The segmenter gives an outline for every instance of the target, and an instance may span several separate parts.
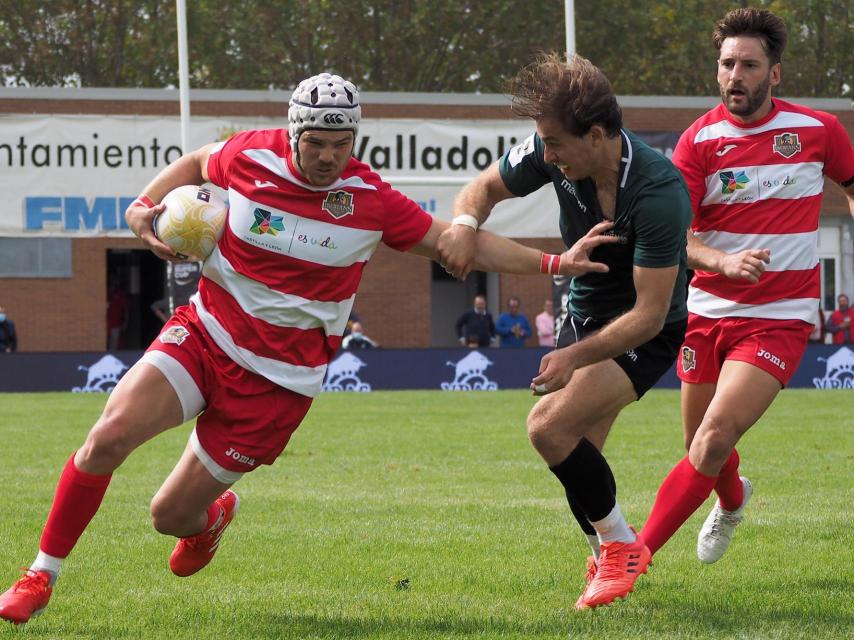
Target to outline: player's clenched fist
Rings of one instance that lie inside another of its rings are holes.
[[[476,230],[464,225],[453,225],[441,233],[437,241],[436,249],[440,263],[447,272],[458,279],[465,279],[472,269],[475,259],[477,242],[476,237]]]
[[[724,254],[720,261],[719,272],[726,277],[736,279],[745,279],[754,284],[758,282],[766,267],[765,265],[770,263],[770,250],[766,249],[748,249],[746,250],[732,254]]]

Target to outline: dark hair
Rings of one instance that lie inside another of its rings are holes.
[[[781,62],[783,52],[787,43],[787,32],[785,24],[779,17],[766,9],[748,8],[740,8],[729,12],[717,23],[713,32],[713,41],[716,49],[720,50],[725,39],[731,37],[745,36],[758,38],[772,65]]]
[[[560,121],[568,132],[577,137],[585,136],[594,124],[601,126],[609,137],[617,136],[622,126],[622,113],[609,81],[603,73],[587,59],[576,55],[566,60],[556,53],[541,53],[533,63],[523,68],[508,84],[508,91],[513,97],[512,112],[517,115],[534,119],[552,118]]]

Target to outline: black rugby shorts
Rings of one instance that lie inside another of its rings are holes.
[[[627,373],[639,400],[673,365],[683,341],[687,324],[687,318],[665,325],[659,334],[650,340],[612,359]],[[598,322],[591,318],[582,318],[569,313],[562,325],[556,348],[562,348],[580,341],[603,327],[608,322]]]

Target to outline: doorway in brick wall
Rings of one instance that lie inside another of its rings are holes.
[[[127,249],[107,249],[107,287],[105,292],[107,307],[107,334],[105,338],[105,348],[110,351],[145,349],[159,332],[162,323],[150,306],[164,296],[166,263],[147,250]]]
[[[468,275],[465,281],[458,281],[451,276],[437,263],[433,261],[431,284],[431,347],[459,347],[455,324],[458,318],[465,312],[473,308],[475,295],[485,295],[487,300],[487,310],[492,314],[493,319],[497,318],[499,281],[499,274],[473,271]]]

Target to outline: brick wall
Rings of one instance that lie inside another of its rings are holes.
[[[142,245],[135,239],[109,238],[89,238],[72,240],[72,278],[0,278],[0,302],[6,307],[9,318],[16,323],[20,351],[77,351],[104,350],[106,343],[107,249],[139,249]]]

